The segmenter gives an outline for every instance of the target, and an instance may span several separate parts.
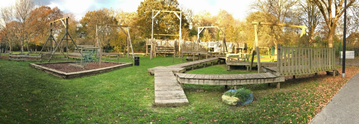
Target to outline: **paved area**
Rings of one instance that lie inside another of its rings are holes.
[[[310,123],[311,124],[359,124],[359,73],[358,73],[343,86],[340,90],[332,99],[323,109],[321,112],[316,115]]]

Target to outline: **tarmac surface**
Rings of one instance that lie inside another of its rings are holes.
[[[311,124],[359,124],[359,73],[358,73],[349,80],[339,91],[332,99],[322,110],[322,111],[315,116],[310,123]]]

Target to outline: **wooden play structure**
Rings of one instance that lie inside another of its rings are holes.
[[[126,53],[128,59],[130,55],[130,48],[131,50],[131,59],[133,59],[135,55],[134,54],[133,45],[132,47],[132,42],[130,34],[130,28],[122,19],[121,22],[120,21],[119,25],[103,24],[97,24],[96,27],[96,33],[97,47],[101,47],[100,46],[98,38],[98,28],[99,26],[106,27],[116,27],[120,28],[120,29],[126,36],[126,51],[123,52]],[[116,57],[118,59],[120,57],[122,57],[123,53],[108,53],[102,52],[102,55],[108,58]]]
[[[290,76],[296,77],[294,76],[302,75],[315,74],[319,72],[326,72],[333,71],[333,76],[335,76],[336,69],[335,64],[335,59],[334,48],[300,48],[277,46],[277,61],[268,65],[268,67],[264,67],[259,58],[259,54],[257,38],[257,31],[256,27],[261,23],[253,23],[255,26],[256,37],[255,41],[258,60],[257,65],[258,73],[252,74],[223,74],[219,75],[207,74],[189,74],[183,73],[189,69],[193,69],[199,66],[204,67],[225,60],[225,62],[233,61],[230,59],[234,58],[238,61],[244,61],[253,65],[253,53],[252,56],[252,60],[250,63],[248,60],[247,54],[228,54],[226,58],[218,57],[206,59],[202,60],[164,67],[157,67],[148,69],[148,72],[155,75],[155,106],[180,106],[189,104],[188,100],[180,84],[210,85],[235,85],[258,84],[268,83],[267,84],[275,83],[279,89],[280,87],[280,83],[285,81],[285,77]],[[305,29],[305,26],[299,26],[300,28]],[[278,25],[277,23],[272,25]]]
[[[175,55],[177,51],[176,50],[178,49],[178,45],[177,45],[179,41],[177,39],[173,40],[159,40],[153,39],[155,40],[147,39],[146,42],[146,56],[151,53],[152,53],[154,58],[155,57],[158,55],[165,55],[163,56],[171,55]]]
[[[68,21],[69,17],[65,17],[65,18],[58,19],[54,21],[50,22],[50,34],[48,38],[44,44],[40,52],[42,59],[48,59],[48,63],[49,62],[52,60],[68,60],[69,54],[69,39],[73,43],[76,49],[78,48],[76,44],[69,33],[68,32]],[[62,22],[62,23],[65,28],[65,33],[61,39],[61,40],[57,42],[54,37],[53,34],[53,32],[52,25],[57,22]],[[67,54],[63,54],[65,53],[61,51],[63,50],[58,51],[61,53],[56,53],[57,49],[62,49],[61,46],[63,41],[65,41],[66,45],[66,50]],[[45,48],[48,43],[49,43],[49,52],[42,52]],[[54,49],[53,46],[56,45],[56,46]],[[63,56],[63,57],[60,56],[64,55]]]
[[[68,65],[76,67],[80,68],[84,68],[83,69],[91,62],[95,61],[95,58],[96,54],[101,54],[97,52],[100,48],[99,47],[95,47],[92,45],[78,45],[78,48],[77,48],[79,52],[75,52],[68,54],[70,55],[68,56],[76,59],[75,63],[71,64]],[[101,60],[101,55],[100,58],[99,60]],[[101,61],[98,62],[101,63]]]
[[[179,23],[179,31],[178,35],[174,34],[155,34],[155,35],[164,36],[178,36],[178,44],[182,44],[181,43],[182,39],[181,31],[182,23],[182,11],[176,11],[158,10],[152,10],[152,18],[151,16],[152,22],[151,39],[148,41],[146,41],[146,56],[148,52],[148,46],[150,46],[150,57],[151,61],[154,55],[155,57],[157,53],[162,53],[166,55],[167,54],[172,54],[175,56],[176,51],[176,41],[173,46],[174,47],[170,47],[166,46],[164,47],[162,46],[158,46],[158,44],[156,44],[156,40],[154,39],[154,20],[158,14],[162,12],[165,13],[173,13],[178,18],[180,22]],[[181,51],[181,46],[179,45],[179,51]],[[173,53],[172,52],[173,50]]]

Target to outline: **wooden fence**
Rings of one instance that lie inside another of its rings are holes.
[[[306,48],[288,47],[284,47],[278,46],[277,63],[277,70],[281,76],[287,76],[298,75],[311,74],[323,71],[331,71],[336,69],[335,64],[335,49],[333,48]]]
[[[42,60],[42,56],[40,54],[38,55],[22,54],[13,54],[9,53],[8,60],[11,61],[40,61]]]

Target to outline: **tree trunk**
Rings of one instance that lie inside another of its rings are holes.
[[[332,26],[334,27],[330,29],[328,35],[328,46],[329,48],[333,48],[333,38],[336,26]]]
[[[11,41],[9,41],[9,52],[11,53],[12,52],[12,48]]]
[[[28,53],[30,53],[29,45],[28,41],[26,42],[27,46]]]

